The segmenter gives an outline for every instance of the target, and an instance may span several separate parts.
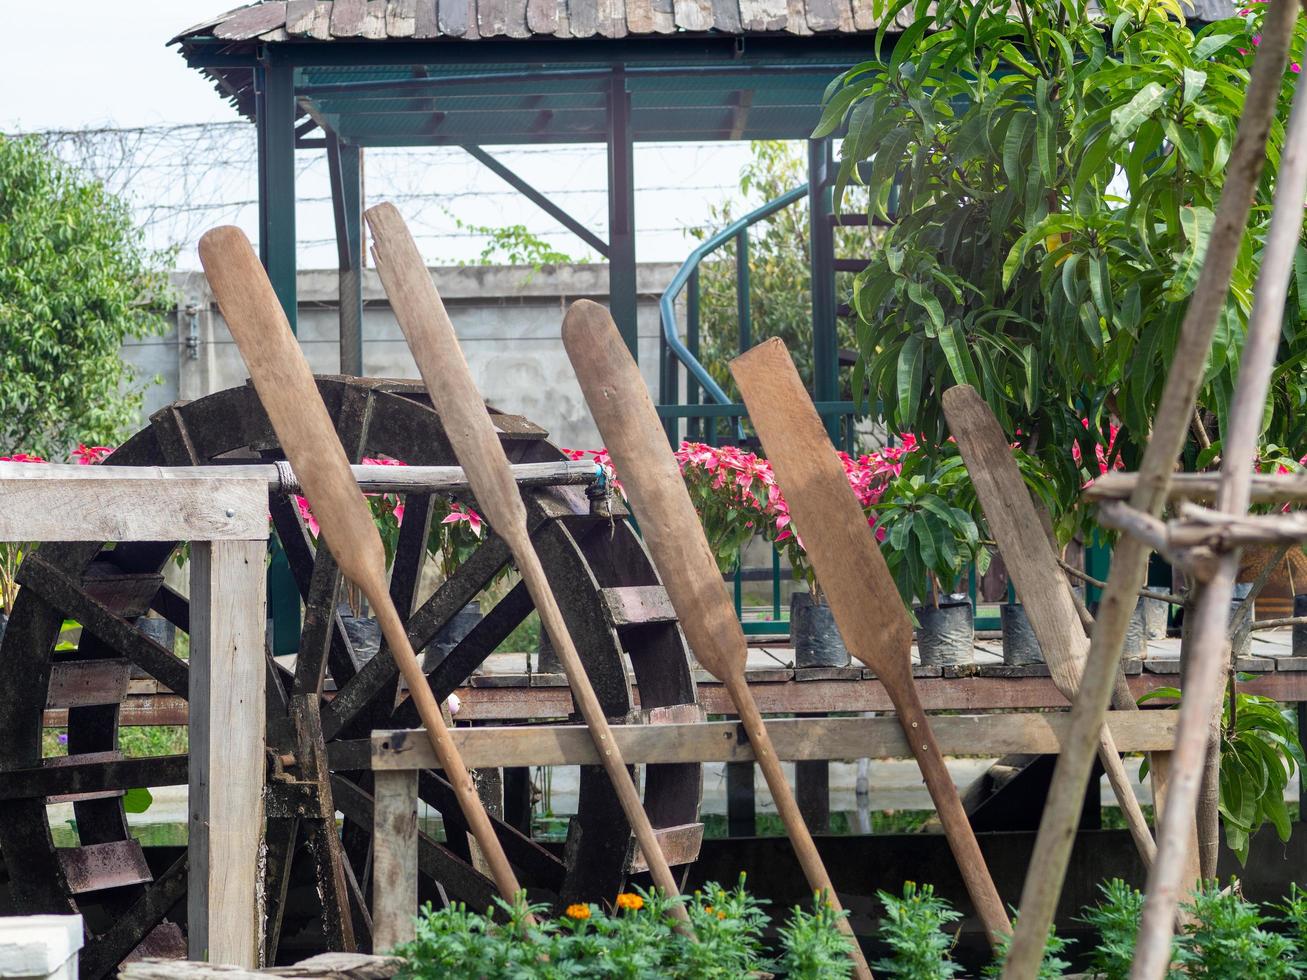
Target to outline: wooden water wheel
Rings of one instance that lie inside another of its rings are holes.
[[[186,854],[154,868],[128,827],[123,796],[132,787],[186,784],[187,756],[124,758],[117,744],[130,686],[148,675],[175,697],[187,695],[188,663],[144,633],[137,622],[151,610],[187,632],[187,600],[165,584],[162,572],[184,542],[43,544],[28,554],[20,570],[21,589],[0,647],[0,851],[15,912],[83,913],[88,931],[81,975],[102,978],[132,953],[182,954],[186,907]],[[294,923],[317,922],[325,948],[368,948],[367,888],[371,814],[370,773],[359,768],[357,747],[374,730],[416,726],[416,713],[397,691],[397,672],[387,654],[360,661],[337,612],[341,578],[327,549],[316,550],[292,498],[270,495],[271,521],[300,592],[304,610],[298,656],[290,667],[268,656],[268,757],[266,885],[267,960],[276,962],[280,940]],[[613,720],[684,720],[697,710],[689,655],[642,544],[624,521],[593,513],[582,487],[525,489],[536,543],[600,700]],[[626,876],[636,872],[627,824],[601,769],[582,769],[578,808],[562,858],[504,820],[496,822],[507,853],[534,899],[611,898]],[[253,391],[247,385],[165,408],[108,459],[116,465],[197,465],[281,459],[278,443]],[[419,386],[410,383],[323,377],[318,386],[351,458],[387,456],[417,465],[454,465],[440,422]],[[433,500],[431,494],[409,493],[390,587],[419,651],[505,567],[508,551],[493,532],[427,600],[416,603]],[[421,777],[420,796],[443,816],[447,843],[424,836],[419,847],[423,900],[488,907],[495,889],[470,858],[460,813],[439,773]],[[439,699],[459,687],[533,609],[524,587],[513,587],[427,676]],[[648,766],[644,778],[645,805],[656,828],[692,828],[698,819],[700,768],[696,765]],[[563,458],[542,429],[519,417],[494,413],[510,461],[537,462]],[[66,713],[68,757],[43,758],[42,733],[47,711]],[[47,810],[51,803],[73,802],[77,846],[56,847]],[[58,642],[65,619],[82,626],[75,646]],[[312,883],[297,908],[295,878]],[[639,711],[632,695],[631,671],[640,689]]]

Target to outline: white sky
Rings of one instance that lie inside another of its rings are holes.
[[[237,0],[83,0],[19,4],[9,1],[0,40],[0,132],[233,122],[239,118],[198,71],[191,70],[167,40],[185,28],[236,5]],[[366,164],[369,201],[399,193],[429,262],[450,263],[475,260],[485,239],[460,228],[458,223],[496,227],[520,222],[572,257],[586,257],[586,246],[456,148],[419,151],[372,151]],[[255,194],[252,125],[159,142],[132,179],[111,188],[130,195],[155,245],[179,247],[178,266],[195,268],[194,241],[207,226],[225,222],[239,223],[254,237],[256,219]],[[732,195],[749,150],[744,142],[686,145],[637,145],[637,256],[642,260],[680,261],[693,246],[683,228],[703,222],[708,203]],[[605,159],[602,146],[498,149],[494,153],[606,239]],[[334,266],[333,234],[321,151],[300,151],[298,232],[301,268]]]

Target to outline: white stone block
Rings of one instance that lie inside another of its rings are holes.
[[[82,916],[36,915],[0,918],[0,978],[41,978],[45,980],[75,980],[78,973],[77,955],[84,943]]]

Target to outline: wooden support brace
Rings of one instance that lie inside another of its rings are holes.
[[[191,600],[189,846],[191,854],[188,894],[188,945],[190,957],[248,967],[259,965],[264,915],[259,860],[263,829],[265,670],[263,655],[265,624],[265,540],[193,542]]]
[[[380,771],[375,773],[372,870],[372,913],[374,949],[384,951],[413,939],[415,934],[413,918],[418,906],[417,819],[418,775],[415,771]]]

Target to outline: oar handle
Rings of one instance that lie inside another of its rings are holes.
[[[836,892],[793,794],[756,703],[742,675],[729,675],[723,683],[731,697],[759,767],[762,771],[777,811],[786,829],[806,879],[813,891],[822,893],[827,903],[838,912],[843,911]],[[839,928],[851,941],[850,955],[854,963],[856,976],[861,980],[873,976],[848,918],[840,917]]]
[[[969,894],[992,944],[1001,936],[1011,934],[1012,926],[989,873],[985,861],[914,684],[894,690],[886,688],[894,705],[897,717],[924,779]]]

